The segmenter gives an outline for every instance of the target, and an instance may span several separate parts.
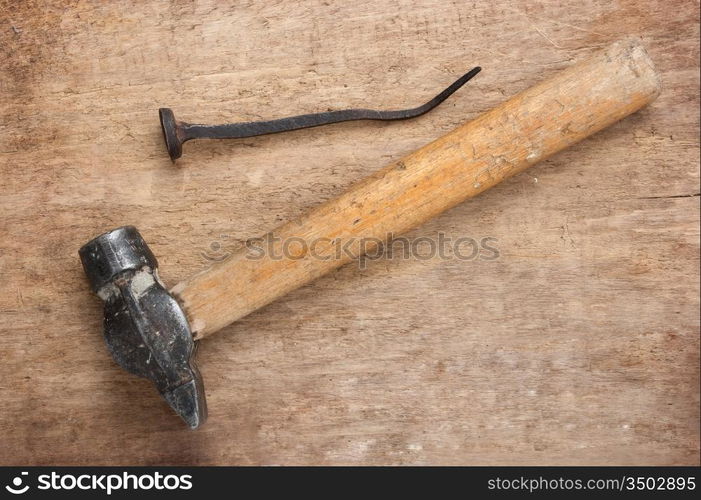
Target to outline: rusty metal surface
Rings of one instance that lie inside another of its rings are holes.
[[[182,156],[182,144],[192,139],[229,139],[244,138],[272,134],[342,122],[362,120],[389,121],[405,120],[423,115],[438,106],[481,71],[481,67],[474,67],[429,101],[419,106],[407,109],[382,111],[362,108],[339,110],[293,116],[274,120],[232,123],[219,125],[192,124],[176,120],[173,111],[169,108],[159,108],[159,114],[164,138],[169,155],[172,161]]]
[[[104,314],[104,334],[109,351],[116,362],[128,372],[151,380],[161,395],[190,428],[198,428],[206,419],[207,411],[202,379],[194,360],[195,346],[187,320],[179,305],[158,279],[156,258],[134,226],[124,226],[99,236],[82,247],[79,252],[84,269],[95,292],[105,301]]]

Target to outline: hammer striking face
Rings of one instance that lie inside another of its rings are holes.
[[[157,272],[157,260],[135,228],[131,226],[125,226],[99,236],[82,247],[79,252],[83,266],[93,289],[105,302],[104,313],[104,333],[109,351],[118,364],[131,373],[150,379],[167,402],[185,421],[194,430],[206,420],[206,404],[201,376],[194,362],[195,344],[186,318],[181,308],[159,280]]]

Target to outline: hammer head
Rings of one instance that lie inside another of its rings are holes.
[[[206,404],[202,380],[194,360],[196,344],[193,340],[186,316],[177,302],[169,293],[159,279],[157,272],[157,260],[135,228],[131,226],[125,226],[99,236],[82,247],[79,252],[84,269],[93,289],[105,302],[104,333],[108,348],[116,362],[129,372],[150,379],[167,402],[186,422],[192,429],[199,427],[206,419]]]

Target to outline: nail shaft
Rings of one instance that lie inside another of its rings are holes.
[[[195,139],[228,139],[243,138],[278,133],[348,121],[363,120],[390,121],[414,118],[422,115],[435,108],[481,71],[481,67],[475,67],[429,101],[420,106],[408,109],[384,111],[367,109],[349,109],[301,115],[279,119],[264,121],[244,122],[216,125],[192,124],[176,120],[171,109],[162,107],[159,111],[164,136],[170,157],[174,161],[182,155],[182,144],[187,141]]]

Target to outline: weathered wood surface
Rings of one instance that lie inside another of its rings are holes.
[[[699,464],[699,27],[697,2],[586,1],[545,4],[441,1],[224,3],[213,1],[80,3],[3,2],[0,26],[0,351],[0,464],[395,464]],[[663,93],[650,107],[422,226],[409,237],[497,237],[498,260],[384,259],[347,266],[245,318],[203,342],[198,358],[206,383],[211,419],[201,431],[188,432],[144,380],[127,375],[110,360],[101,337],[101,302],[89,292],[76,253],[80,245],[103,230],[130,222],[138,226],[159,258],[162,278],[172,286],[240,242],[261,234],[342,192],[347,186],[626,33],[640,34],[662,75]],[[156,108],[170,105],[181,119],[206,122],[266,118],[346,106],[398,107],[423,100],[476,63],[485,71],[435,112],[412,122],[348,124],[240,141],[188,143],[176,166],[171,165],[162,143]]]
[[[290,292],[357,258],[377,255],[383,241],[395,247],[397,237],[570,146],[650,104],[661,92],[661,78],[640,40],[634,37],[626,37],[527,89],[487,112],[368,176],[338,196],[263,236],[261,240],[275,242],[259,252],[249,244],[239,252],[173,287],[172,291],[186,315],[195,338],[199,339],[216,332]]]

